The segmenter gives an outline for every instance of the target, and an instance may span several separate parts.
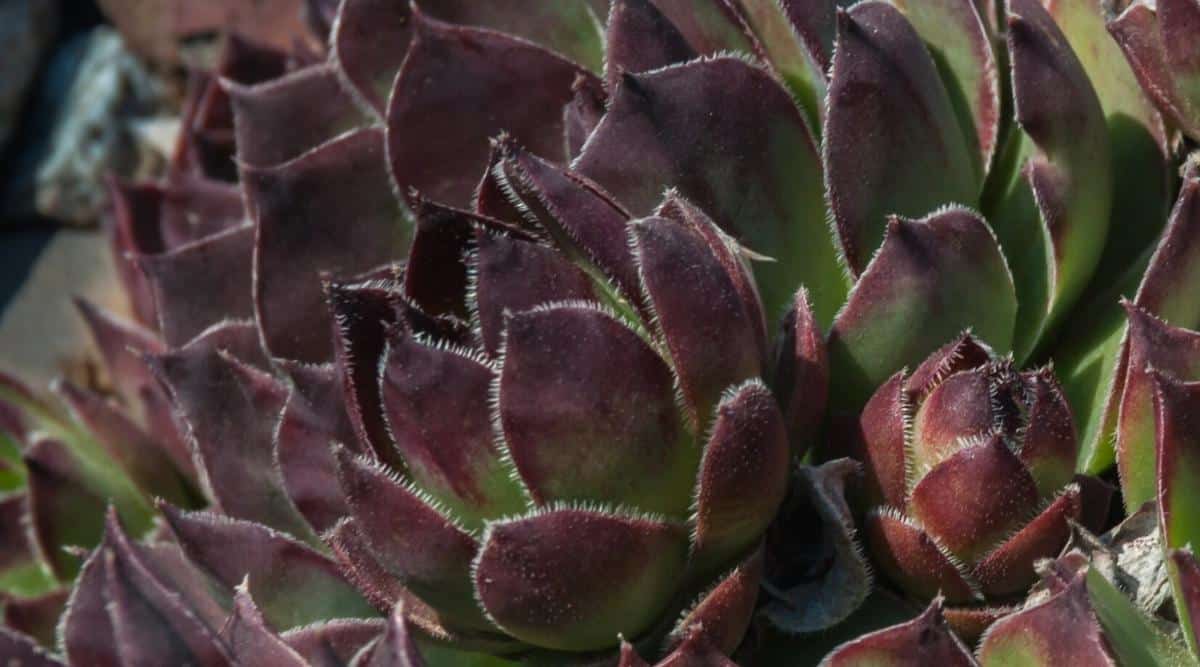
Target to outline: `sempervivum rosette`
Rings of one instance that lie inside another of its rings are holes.
[[[1074,477],[1074,465],[1078,448],[1071,411],[1050,368],[1018,373],[1010,359],[993,359],[991,351],[968,334],[939,350],[911,373],[898,372],[875,393],[848,434],[846,444],[865,465],[864,498],[869,508],[864,525],[865,540],[881,569],[901,590],[922,599],[944,594],[958,631],[976,635],[1005,605],[1022,598],[1034,578],[1034,561],[1058,555],[1070,533],[1070,520],[1091,524],[1106,515],[1108,498],[1099,482]]]

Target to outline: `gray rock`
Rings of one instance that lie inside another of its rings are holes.
[[[0,0],[0,44],[4,44],[4,54],[0,61],[0,150],[5,147],[17,125],[29,91],[39,66],[57,31],[59,15],[58,0]]]
[[[121,37],[109,27],[99,27],[72,40],[54,55],[33,113],[31,132],[40,138],[20,156],[16,179],[8,185],[4,208],[9,216],[41,215],[72,224],[88,224],[97,220],[106,204],[105,177],[110,174],[126,178],[144,178],[158,173],[164,163],[162,131],[154,132],[155,140],[148,140],[146,129],[175,114],[168,83],[145,67],[140,60],[126,49]]]

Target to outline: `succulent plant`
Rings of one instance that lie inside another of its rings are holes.
[[[1112,275],[1139,275],[1165,215],[1168,137],[1096,7],[1082,0],[1010,0],[1003,8],[969,1],[777,3],[775,0],[308,1],[311,23],[330,30],[318,54],[231,42],[215,76],[198,76],[183,118],[180,146],[163,183],[114,186],[117,265],[139,326],[109,318],[117,384],[129,382],[129,405],[157,401],[135,419],[199,493],[180,498],[153,490],[138,494],[139,516],[111,495],[132,539],[112,520],[74,595],[120,595],[122,568],[153,573],[150,590],[187,590],[192,577],[149,556],[175,543],[217,602],[285,643],[304,624],[388,615],[385,638],[374,642],[399,657],[414,627],[424,651],[447,645],[531,660],[723,663],[743,639],[757,601],[763,560],[770,571],[787,570],[786,521],[774,528],[771,554],[759,550],[802,456],[830,457],[845,443],[822,438],[827,413],[853,417],[866,464],[880,566],[919,598],[943,586],[951,603],[1021,596],[1033,569],[1066,541],[1066,518],[1104,511],[1073,478],[1076,454],[1094,472],[1105,467],[1107,381],[1125,371]],[[847,512],[838,507],[846,462],[794,475],[810,493],[839,564],[821,571],[835,585],[772,585],[767,617],[790,633],[839,622],[867,594]],[[119,635],[127,612],[110,604],[90,640],[129,651],[233,654],[221,614],[188,610],[199,634]],[[995,475],[937,528],[916,495],[944,497],[963,484],[937,483],[976,462]],[[923,522],[925,551],[899,549],[878,528]],[[1048,370],[1019,373],[1021,363],[1065,351],[1063,392]],[[47,551],[100,540],[98,501],[89,535],[58,537]],[[160,509],[168,529],[149,535],[147,493],[166,497]],[[964,400],[978,423],[957,423],[938,400]],[[806,595],[842,589],[845,600],[806,606]],[[1084,417],[1077,441],[1064,392]]]
[[[944,346],[910,373],[899,371],[874,394],[857,420],[848,424],[844,434],[845,451],[864,463],[864,538],[881,571],[908,594],[927,599],[941,593],[951,605],[971,608],[951,609],[958,628],[969,635],[973,621],[1001,613],[993,607],[1022,596],[1034,579],[1034,561],[1055,556],[1069,537],[1069,521],[1087,521],[1086,513],[1107,514],[1107,500],[1098,481],[1074,479],[1077,444],[1071,410],[1051,369],[1018,372],[1009,358],[994,358],[992,351],[968,333]]]

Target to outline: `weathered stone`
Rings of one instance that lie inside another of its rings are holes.
[[[72,224],[90,224],[97,220],[107,201],[103,182],[109,174],[131,179],[155,176],[164,162],[161,137],[147,142],[146,123],[175,114],[167,84],[126,49],[122,39],[112,28],[100,27],[73,39],[58,51],[51,62],[30,119],[29,133],[38,139],[23,150],[4,198],[5,217],[24,217],[36,214]]]

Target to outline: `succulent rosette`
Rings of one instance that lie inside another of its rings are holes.
[[[1090,2],[1015,0],[994,12],[968,0],[804,4],[759,0],[617,0],[610,2],[318,0],[307,4],[324,52],[288,54],[234,40],[215,75],[197,77],[170,172],[161,184],[114,186],[114,248],[137,326],[109,317],[116,380],[156,405],[134,421],[162,435],[194,497],[160,495],[167,529],[120,550],[114,520],[74,596],[117,599],[126,570],[155,573],[138,595],[164,617],[162,591],[187,588],[187,576],[142,554],[174,542],[226,611],[254,606],[283,639],[307,624],[387,614],[394,642],[411,626],[425,649],[447,645],[551,663],[613,659],[624,635],[623,662],[666,653],[664,664],[720,663],[739,646],[755,608],[761,568],[787,569],[788,559],[758,549],[787,488],[792,463],[820,444],[826,409],[876,426],[860,454],[876,487],[874,522],[923,530],[926,560],[889,564],[901,550],[883,539],[883,568],[917,597],[930,598],[942,584],[952,603],[1019,597],[1032,578],[1031,559],[1061,547],[1067,517],[1082,518],[1071,413],[1050,373],[1013,370],[1068,341],[1066,393],[1082,405],[1086,462],[1102,462],[1104,392],[1122,348],[1119,328],[1078,336],[1071,315],[1094,301],[1120,313],[1105,287],[1114,273],[1138,274],[1165,211],[1167,139],[1158,115]],[[838,557],[825,585],[773,586],[767,617],[789,632],[821,630],[854,610],[869,586],[840,497],[847,465],[796,472]],[[973,464],[987,471],[1005,500],[959,508],[939,517],[912,504],[954,495]],[[91,641],[137,652],[125,610],[108,604]],[[971,424],[931,402],[962,375],[980,383],[960,397],[976,410]],[[154,648],[176,656],[234,649],[218,631],[216,648],[178,631]],[[903,367],[895,393],[913,412],[870,418]],[[914,436],[906,424],[928,406],[930,433]],[[116,507],[135,539],[147,526]],[[969,327],[979,336],[938,348]]]
[[[969,636],[978,632],[1006,603],[1021,599],[1033,581],[1035,560],[1056,556],[1070,536],[1070,520],[1091,524],[1105,517],[1108,499],[1100,481],[1075,478],[1074,468],[1078,447],[1071,410],[1051,369],[1018,372],[1010,358],[1000,358],[968,333],[943,347],[910,373],[899,371],[876,392],[845,436],[848,450],[865,465],[863,536],[881,571],[905,592],[922,599],[944,594],[957,629]]]

